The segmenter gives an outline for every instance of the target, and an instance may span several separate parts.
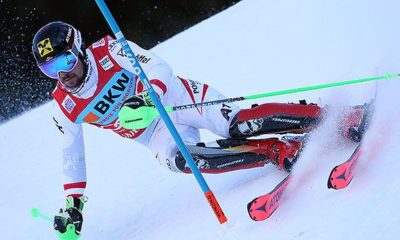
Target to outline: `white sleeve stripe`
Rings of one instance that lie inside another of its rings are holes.
[[[70,195],[75,195],[75,194],[79,195],[83,195],[85,190],[85,188],[73,188],[71,189],[65,190],[65,192],[67,196]]]

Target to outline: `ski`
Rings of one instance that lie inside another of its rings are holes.
[[[248,203],[247,208],[250,218],[256,221],[261,221],[267,219],[274,213],[281,203],[283,194],[292,180],[292,176],[289,174],[286,178],[281,181],[272,191],[264,195],[259,196]],[[363,151],[361,143],[359,143],[358,147],[347,161],[337,166],[332,170],[328,180],[328,188],[339,189],[344,188],[350,183],[353,178],[358,161]],[[352,139],[356,142],[360,142],[369,125],[372,116],[374,99],[369,103],[364,105],[365,110],[363,120],[358,130],[354,130],[352,133]]]
[[[365,113],[364,120],[361,124],[360,129],[360,133],[354,135],[358,137],[354,138],[360,142],[348,160],[334,167],[331,172],[328,179],[327,185],[328,189],[332,189],[339,190],[347,187],[351,182],[354,177],[359,160],[364,150],[361,142],[362,138],[365,134],[369,127],[374,111],[375,96],[371,101],[371,102],[365,105]]]
[[[332,189],[339,190],[347,187],[350,183],[354,177],[356,167],[361,155],[362,155],[363,149],[361,143],[354,151],[350,158],[345,162],[334,167],[331,172],[329,176],[327,185],[329,189]]]
[[[284,193],[292,178],[290,174],[286,178],[281,181],[272,191],[264,195],[258,197],[249,202],[247,206],[248,213],[251,219],[255,221],[260,221],[264,220],[268,218],[273,214],[280,204]]]
[[[266,219],[270,217],[276,210],[279,206],[282,200],[282,197],[285,191],[292,180],[292,176],[290,174],[284,178],[273,190],[266,194],[259,196],[251,201],[247,205],[247,210],[249,215],[252,220],[257,221],[261,221]],[[304,134],[300,135],[292,135],[294,136],[288,135],[281,138],[285,141],[293,140],[302,142],[302,146],[300,150],[300,153],[305,146],[309,138],[309,134]]]

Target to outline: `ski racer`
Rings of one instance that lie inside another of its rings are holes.
[[[57,81],[57,85],[51,95],[55,99],[53,118],[63,140],[62,155],[63,163],[64,187],[67,204],[54,219],[54,228],[61,233],[65,232],[67,224],[74,224],[78,235],[81,231],[83,219],[82,210],[86,199],[84,193],[87,183],[82,124],[86,123],[105,129],[113,131],[123,137],[135,140],[149,148],[161,165],[174,172],[190,173],[188,166],[164,123],[160,118],[149,119],[146,112],[155,109],[129,60],[118,42],[110,36],[103,37],[86,48],[81,35],[77,29],[67,23],[56,21],[44,25],[34,36],[32,49],[37,65],[46,76]],[[302,144],[299,140],[282,140],[278,138],[247,139],[252,137],[270,133],[306,133],[318,126],[325,110],[320,106],[302,101],[298,104],[288,103],[270,103],[254,106],[249,109],[241,109],[233,103],[174,112],[169,115],[202,173],[217,173],[263,166],[268,163],[274,164],[281,170],[289,171],[298,157]],[[128,42],[163,105],[172,106],[209,101],[226,98],[221,93],[206,84],[175,75],[169,65],[153,53],[140,47],[132,42]],[[343,122],[339,128],[347,138],[357,139],[359,135],[358,128],[363,115],[363,107],[354,107],[344,115]],[[126,106],[142,118],[132,129],[124,128],[119,120],[118,114],[122,106]],[[207,129],[223,138],[211,143],[201,143],[199,129]]]

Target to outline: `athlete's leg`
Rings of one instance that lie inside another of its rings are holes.
[[[273,133],[303,133],[308,132],[320,123],[322,110],[319,106],[312,104],[309,105],[305,103],[300,104],[270,103],[266,104],[258,105],[250,109],[244,109],[238,112],[231,124],[229,131],[231,136],[235,138],[242,138],[264,134]]]

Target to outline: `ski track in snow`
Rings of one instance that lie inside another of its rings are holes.
[[[289,188],[282,204],[268,221],[252,222],[246,211],[246,203],[256,197],[269,191],[286,175],[271,166],[216,175],[204,175],[207,181],[220,203],[229,220],[227,224],[219,225],[193,176],[173,173],[160,167],[150,152],[140,145],[119,137],[112,133],[89,126],[84,126],[88,183],[86,194],[90,197],[84,211],[85,217],[82,239],[310,239],[399,239],[400,209],[400,189],[398,151],[400,140],[399,112],[397,102],[400,83],[398,79],[379,82],[374,119],[365,138],[367,149],[359,164],[356,175],[348,188],[338,191],[327,189],[326,182],[331,169],[348,158],[355,146],[339,143],[333,127],[335,112],[330,115],[319,130],[315,132],[293,171],[295,180]],[[245,0],[157,46],[152,50],[173,66],[176,74],[208,83],[229,97],[248,95],[257,93],[400,72],[398,13],[400,2],[393,0],[370,1],[358,0],[346,1],[297,0],[285,1]],[[56,239],[50,223],[30,218],[30,208],[35,207],[52,216],[64,203],[62,184],[61,153],[57,131],[52,122],[49,103],[0,126],[0,179],[2,183],[0,225],[1,239]],[[296,102],[300,99],[335,106],[361,104],[372,97],[375,87],[373,83],[364,84],[264,99],[256,102]],[[203,141],[211,141],[219,137],[202,130]],[[243,107],[249,107],[252,102],[237,103]]]

